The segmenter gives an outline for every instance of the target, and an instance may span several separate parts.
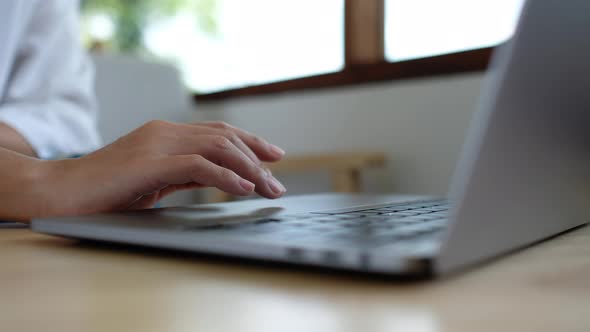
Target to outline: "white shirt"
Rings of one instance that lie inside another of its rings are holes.
[[[100,141],[96,126],[96,105],[93,88],[93,68],[85,52],[80,44],[78,16],[78,0],[0,0],[0,121],[12,127],[26,138],[40,158],[52,158],[89,152],[99,147]]]

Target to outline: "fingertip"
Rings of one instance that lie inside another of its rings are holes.
[[[272,198],[278,198],[282,196],[287,191],[284,185],[280,183],[277,179],[271,176],[268,181],[268,189],[269,187],[271,194],[272,192]]]
[[[275,195],[275,196],[270,199],[278,199],[284,196],[287,191],[286,190],[280,193],[276,194]]]
[[[255,188],[255,184],[249,181],[242,178],[239,181],[240,186],[246,194],[249,194],[253,192]]]
[[[281,158],[285,155],[285,151],[279,147],[275,145],[271,144],[270,145],[270,149],[273,155],[274,155]]]
[[[270,199],[278,199],[282,197],[286,194],[287,191],[286,190],[284,191],[280,192],[282,193],[275,194],[275,196]]]

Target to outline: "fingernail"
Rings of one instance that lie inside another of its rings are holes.
[[[277,146],[271,144],[270,147],[271,151],[275,154],[277,154],[281,156],[285,155],[285,151]]]
[[[251,182],[244,179],[240,179],[239,182],[240,186],[246,191],[248,192],[252,192],[254,190],[255,186],[255,184]]]
[[[273,193],[277,194],[281,194],[285,192],[286,192],[286,188],[276,179],[273,177],[271,177],[269,181],[269,186]]]

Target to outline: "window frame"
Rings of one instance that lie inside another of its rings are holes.
[[[345,0],[345,56],[345,64],[343,69],[337,72],[304,77],[265,84],[236,88],[210,93],[194,93],[193,98],[196,103],[218,101],[235,98],[268,95],[296,91],[313,90],[378,82],[473,72],[483,71],[488,67],[494,47],[489,47],[395,62],[389,62],[385,60],[384,15],[385,0]]]

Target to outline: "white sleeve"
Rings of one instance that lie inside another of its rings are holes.
[[[0,121],[12,127],[25,137],[40,158],[46,159],[90,152],[100,146],[100,139],[96,124],[97,110],[94,92],[94,74],[92,65],[80,42],[79,27],[78,1],[68,0],[38,0],[19,43],[18,50],[0,108]]]

